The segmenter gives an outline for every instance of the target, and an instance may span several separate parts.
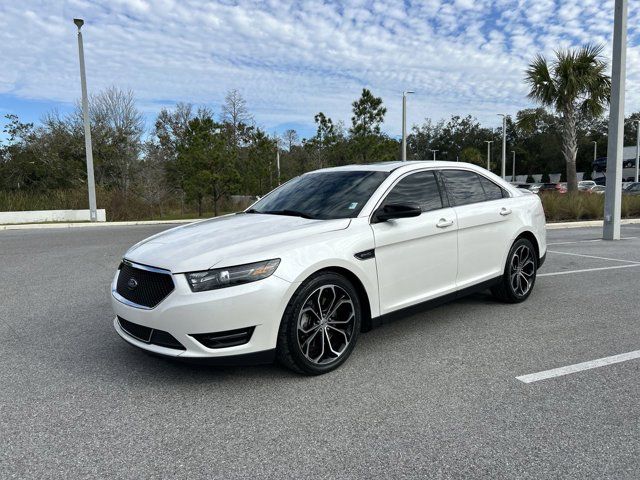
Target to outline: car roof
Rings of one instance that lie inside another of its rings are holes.
[[[356,164],[334,167],[317,170],[314,172],[323,171],[372,171],[391,172],[400,168],[404,168],[409,170],[420,167],[428,167],[437,168],[457,166],[471,167],[478,168],[477,166],[463,162],[438,161],[426,160],[414,161],[396,161],[382,162],[367,164]]]

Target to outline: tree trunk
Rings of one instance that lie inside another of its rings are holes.
[[[563,113],[563,143],[562,150],[566,165],[567,190],[570,192],[577,191],[577,176],[576,167],[577,145],[577,137],[575,112],[573,108],[566,108]]]

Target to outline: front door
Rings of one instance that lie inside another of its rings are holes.
[[[404,204],[411,203],[420,205],[423,213],[417,217],[397,219],[372,224],[375,241],[375,256],[378,274],[380,310],[383,314],[425,301],[454,291],[457,267],[457,220],[453,208],[446,207],[446,200],[433,171],[427,170],[409,174],[400,178],[380,205],[397,203]]]

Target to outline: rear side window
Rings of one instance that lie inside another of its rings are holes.
[[[395,203],[404,204],[411,203],[418,204],[424,212],[442,208],[442,201],[434,172],[419,172],[409,175],[398,182],[393,188],[385,200],[384,205]]]
[[[456,170],[443,170],[442,173],[450,200],[454,206],[458,206],[481,202],[487,199],[479,177],[476,173],[468,171]]]
[[[483,176],[482,175],[478,175],[479,178],[484,190],[485,194],[487,200],[493,200],[503,198],[504,194],[502,188],[497,185],[490,180]]]

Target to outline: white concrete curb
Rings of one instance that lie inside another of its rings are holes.
[[[550,230],[555,229],[572,228],[595,227],[603,227],[603,220],[595,220],[593,221],[586,221],[564,222],[547,223],[547,229]],[[640,224],[640,219],[622,219],[621,222],[622,225],[635,224]]]
[[[138,225],[187,224],[202,221],[207,219],[200,218],[200,219],[170,220],[134,221],[106,222],[57,223],[35,224],[12,224],[0,225],[0,230],[44,229],[51,228],[70,228],[93,227],[127,226]],[[600,220],[588,221],[565,222],[547,223],[547,229],[551,230],[555,229],[572,228],[597,227],[602,227],[604,221]],[[624,225],[633,224],[640,224],[640,219],[622,219],[620,223]]]
[[[11,230],[34,229],[61,228],[103,227],[118,226],[147,225],[176,224],[184,224],[197,222],[205,220],[201,218],[199,219],[173,220],[132,221],[104,222],[80,222],[76,223],[70,222],[51,223],[39,224],[10,224],[0,225],[0,230]]]

